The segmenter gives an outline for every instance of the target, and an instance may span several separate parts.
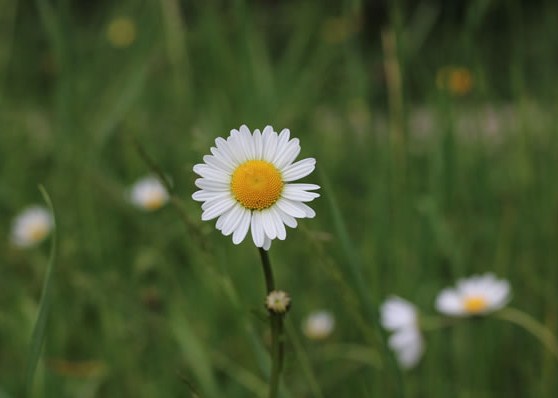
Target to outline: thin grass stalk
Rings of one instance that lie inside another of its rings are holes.
[[[52,215],[53,223],[50,252],[48,263],[42,289],[38,312],[34,326],[31,339],[31,344],[27,362],[27,367],[25,383],[26,396],[30,395],[32,389],[35,372],[40,359],[45,338],[45,332],[48,315],[50,309],[51,295],[52,277],[54,266],[54,260],[56,256],[56,222],[54,208],[49,195],[44,187],[40,184],[39,189]]]
[[[502,320],[508,321],[517,325],[523,328],[530,333],[554,356],[557,361],[558,359],[558,341],[551,331],[538,321],[528,314],[515,308],[505,308],[495,314],[496,317]]]
[[[269,398],[276,398],[278,395],[278,391],[283,362],[284,344],[282,337],[283,333],[283,315],[273,311],[269,311],[271,335],[271,359],[272,363],[269,386]],[[268,252],[262,248],[259,248],[259,251],[263,269],[266,286],[266,290],[268,295],[275,290],[275,285],[274,278],[269,258]]]

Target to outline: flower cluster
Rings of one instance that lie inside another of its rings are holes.
[[[508,282],[504,280],[499,280],[491,273],[483,275],[475,276],[458,280],[455,288],[444,288],[436,298],[435,307],[441,313],[448,316],[461,317],[486,315],[504,307],[510,301],[510,287]],[[403,368],[412,368],[418,363],[424,351],[424,343],[421,333],[418,312],[415,306],[409,302],[399,297],[394,296],[387,299],[380,307],[381,323],[384,328],[392,333],[388,342],[389,346],[395,352],[397,360]]]

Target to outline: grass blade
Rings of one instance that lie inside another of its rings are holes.
[[[51,245],[49,259],[43,285],[37,317],[34,326],[31,340],[31,344],[27,364],[27,368],[25,386],[27,393],[31,391],[34,375],[40,358],[45,336],[45,331],[50,305],[50,295],[52,282],[52,276],[54,265],[54,261],[56,254],[56,222],[54,208],[50,197],[44,187],[40,184],[39,189],[52,214],[53,220],[53,231],[51,239]]]

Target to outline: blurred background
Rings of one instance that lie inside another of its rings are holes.
[[[46,186],[56,209],[58,244],[44,351],[32,397],[232,397],[265,396],[268,341],[263,300],[265,290],[257,251],[249,240],[238,246],[200,219],[201,207],[190,199],[195,189],[192,166],[200,162],[216,138],[245,123],[253,130],[270,124],[278,131],[286,127],[301,140],[302,157],[315,157],[319,168],[306,181],[322,185],[322,197],[311,204],[318,216],[289,231],[287,241],[274,243],[270,253],[279,287],[291,293],[294,305],[288,315],[284,397],[352,397],[393,396],[400,385],[408,397],[554,397],[558,395],[557,362],[529,333],[496,319],[480,319],[425,334],[426,352],[418,366],[399,375],[391,368],[375,326],[378,304],[391,293],[412,301],[425,315],[433,315],[435,294],[461,276],[490,272],[510,281],[514,295],[511,305],[534,316],[555,334],[558,328],[558,226],[557,135],[558,3],[549,0],[393,1],[186,1],[175,0],[143,1],[0,0],[0,242],[0,397],[23,397],[26,363],[49,252],[47,242],[25,251],[10,244],[12,220],[25,206],[43,202],[37,184]],[[176,200],[158,211],[146,212],[131,206],[127,195],[133,182],[152,171],[134,143],[138,141],[155,164],[172,180]],[[320,341],[305,334],[300,325],[310,312],[325,309],[335,316],[335,330]]]

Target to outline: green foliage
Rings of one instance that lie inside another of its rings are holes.
[[[344,1],[329,9],[320,2],[181,2],[177,0],[98,2],[0,0],[0,214],[4,221],[0,227],[0,396],[24,397],[29,346],[48,269],[48,244],[24,251],[9,244],[10,221],[24,206],[41,201],[36,184],[45,184],[57,211],[56,283],[50,287],[50,313],[31,397],[231,397],[266,396],[269,339],[263,304],[265,290],[257,251],[249,240],[237,246],[200,218],[200,206],[189,198],[195,190],[193,169],[216,139],[245,123],[251,128],[286,127],[301,140],[302,157],[316,157],[319,171],[306,179],[323,185],[322,197],[312,203],[318,217],[301,221],[284,242],[274,242],[270,254],[278,288],[289,291],[294,303],[288,317],[283,397],[343,397],[394,396],[399,389],[408,397],[556,397],[558,365],[551,353],[520,328],[489,317],[426,334],[426,354],[416,369],[396,374],[377,327],[377,306],[389,294],[395,293],[415,303],[426,315],[434,314],[433,301],[440,289],[474,273],[493,272],[511,282],[514,306],[530,314],[552,331],[558,330],[557,268],[558,216],[558,135],[556,129],[557,5],[545,0],[530,8],[520,2],[472,1],[459,13],[434,2],[417,6],[395,1],[392,8],[376,9],[370,2]],[[126,192],[133,181],[151,171],[133,142],[138,141],[172,184],[175,196],[173,203],[151,214],[130,206]],[[310,310],[328,308],[336,317],[336,330],[326,341],[310,341],[298,327]],[[389,69],[398,64],[402,79],[401,90],[394,90]],[[465,69],[471,80],[452,74],[457,68]],[[402,104],[401,115],[393,112],[398,98]],[[393,31],[394,48],[385,41]]]

